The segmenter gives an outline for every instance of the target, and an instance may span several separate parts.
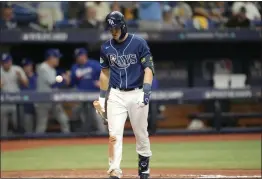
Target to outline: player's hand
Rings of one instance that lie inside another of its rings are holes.
[[[141,107],[143,107],[149,104],[150,96],[152,91],[151,84],[147,83],[144,83],[143,86],[143,91],[141,95],[138,99],[138,105]]]
[[[149,93],[142,92],[142,93],[138,99],[137,104],[141,107],[143,107],[149,104],[149,103],[151,92]]]
[[[103,98],[99,97],[99,100],[98,100],[102,109],[102,112],[105,112],[105,98]]]
[[[96,113],[103,119],[104,125],[108,125],[108,121],[106,116],[105,109],[104,105],[103,105],[105,101],[105,98],[101,98],[98,102],[97,100],[93,102],[93,104],[96,110]]]

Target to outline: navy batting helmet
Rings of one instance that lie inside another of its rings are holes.
[[[106,30],[109,30],[113,28],[117,28],[121,29],[121,34],[119,38],[120,39],[124,38],[127,32],[127,26],[125,21],[124,16],[121,12],[117,11],[114,11],[110,13],[106,16],[105,23]]]

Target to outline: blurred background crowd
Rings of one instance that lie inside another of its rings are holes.
[[[13,64],[13,59],[11,55],[7,53],[3,53],[1,57],[1,92],[15,92],[26,91],[49,92],[55,91],[59,89],[75,89],[81,91],[99,91],[100,64],[98,60],[89,59],[87,50],[84,48],[77,48],[74,52],[75,63],[72,63],[71,69],[67,70],[59,70],[59,62],[62,55],[59,49],[53,49],[51,48],[45,51],[44,60],[42,63],[35,64],[32,60],[27,58],[21,59],[20,66]],[[102,121],[96,113],[91,104],[83,103],[71,106],[71,121],[80,121],[80,128],[79,125],[74,128],[69,123],[69,118],[61,104],[55,104],[51,103],[42,103],[26,104],[18,107],[14,104],[1,104],[1,134],[4,136],[8,135],[9,123],[17,130],[18,129],[28,133],[34,132],[39,133],[43,133],[47,130],[49,118],[54,118],[60,124],[62,132],[69,133],[72,129],[79,132],[84,131],[94,131],[105,132],[106,128]],[[23,120],[22,126],[17,122],[18,112],[20,117],[22,116]]]
[[[125,15],[129,27],[138,28],[142,30],[165,30],[188,29],[207,29],[233,27],[241,28],[246,27],[252,27],[261,26],[262,2],[256,2],[252,1],[246,2],[228,2],[220,1],[214,2],[202,1],[182,2],[178,1],[168,2],[123,2],[119,1],[111,2],[98,1],[94,2],[84,1],[79,2],[75,1],[41,2],[1,2],[1,19],[0,24],[2,29],[24,29],[28,28],[38,30],[49,30],[65,28],[87,28],[102,29],[105,16],[111,11],[120,11]]]

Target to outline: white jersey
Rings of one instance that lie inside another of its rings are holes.
[[[42,92],[51,92],[53,90],[51,86],[53,84],[56,82],[56,72],[55,68],[49,66],[47,63],[44,62],[40,64],[37,69],[38,78],[37,79],[37,91]]]
[[[3,87],[1,88],[2,92],[19,92],[20,90],[20,85],[18,77],[17,72],[20,73],[21,77],[25,79],[27,78],[25,73],[21,67],[16,65],[12,65],[8,71],[5,71],[2,66],[1,69],[1,83],[3,83]]]

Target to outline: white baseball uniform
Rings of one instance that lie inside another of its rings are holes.
[[[151,56],[150,50],[145,40],[134,35],[128,34],[128,36],[124,42],[118,43],[112,39],[106,42],[102,45],[100,57],[100,62],[102,69],[109,68],[110,72],[110,77],[109,84],[110,88],[106,105],[106,109],[108,121],[108,126],[110,138],[109,141],[109,168],[108,173],[115,171],[122,173],[120,166],[122,158],[123,135],[125,122],[128,116],[130,120],[136,139],[136,150],[138,154],[144,157],[149,157],[153,154],[150,149],[150,143],[147,129],[148,123],[148,117],[149,105],[140,106],[138,102],[144,94],[143,90],[144,70],[147,67],[153,67],[153,62]],[[149,173],[149,168],[148,171],[143,171]]]

